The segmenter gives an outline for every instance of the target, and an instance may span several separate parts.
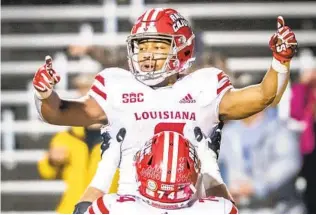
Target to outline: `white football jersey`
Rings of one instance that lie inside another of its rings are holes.
[[[200,199],[194,202],[190,207],[186,207],[179,209],[168,210],[166,209],[161,209],[151,206],[139,198],[131,195],[127,195],[107,194],[92,203],[92,204],[87,210],[85,214],[144,214],[148,214],[153,215],[157,214],[186,215],[186,214],[190,215],[195,214],[203,215],[216,214],[238,214],[238,209],[234,206],[232,202],[221,197],[211,197]]]
[[[120,167],[120,176],[118,193],[132,193],[137,190],[135,180],[136,175],[135,168],[132,166],[135,154],[145,142],[151,138],[155,133],[165,130],[177,131],[193,142],[194,136],[193,130],[195,126],[200,127],[205,135],[209,135],[215,125],[219,122],[218,115],[219,104],[226,91],[232,88],[231,82],[226,74],[220,70],[215,68],[207,68],[196,71],[179,80],[174,84],[170,86],[154,89],[138,81],[131,72],[118,68],[109,68],[101,72],[97,75],[89,93],[103,109],[108,119],[111,128],[110,133],[112,137],[116,136],[118,129],[122,128],[126,128],[126,134],[124,142],[119,146],[111,146],[108,152],[104,153],[96,174],[90,185],[106,192],[111,184],[111,180],[116,168]]]

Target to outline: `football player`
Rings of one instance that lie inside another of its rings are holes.
[[[236,207],[231,201],[224,198],[212,196],[205,198],[197,198],[198,187],[200,186],[203,175],[200,174],[201,167],[201,163],[195,146],[182,135],[176,132],[168,131],[162,131],[151,138],[137,153],[135,157],[135,166],[137,174],[138,193],[132,195],[126,194],[122,195],[114,194],[107,194],[99,198],[90,205],[86,212],[88,214],[178,214],[188,214],[197,213],[202,215],[211,213],[220,214],[230,214],[239,212]]]
[[[131,165],[134,156],[144,142],[157,133],[164,131],[175,131],[184,135],[187,139],[197,125],[205,135],[209,136],[214,126],[218,124],[220,120],[231,120],[244,118],[261,111],[272,104],[277,104],[280,100],[288,82],[290,62],[296,51],[297,43],[293,31],[285,25],[282,17],[277,18],[277,31],[271,38],[269,44],[273,55],[271,64],[264,78],[260,84],[240,89],[234,89],[226,73],[216,68],[204,68],[187,75],[186,71],[194,61],[194,34],[187,20],[175,10],[155,8],[146,11],[136,22],[127,41],[128,59],[130,67],[130,72],[120,68],[108,68],[98,74],[88,94],[83,98],[72,100],[61,99],[52,87],[61,80],[52,67],[52,60],[48,55],[45,65],[39,68],[34,77],[33,84],[35,88],[37,108],[42,118],[50,124],[76,126],[86,126],[108,120],[112,128],[110,132],[113,136],[117,134],[117,128],[125,128],[126,132],[125,139],[120,145],[119,149],[110,146],[104,154],[94,178],[82,199],[82,203],[93,201],[104,194],[110,184],[116,168],[120,167],[120,177],[118,193],[135,193],[137,189],[134,179],[136,174]],[[205,176],[203,180],[204,188],[207,196],[209,190],[220,190],[221,196],[230,198],[220,177],[216,162],[216,156],[209,150],[199,150],[202,164],[201,171]]]

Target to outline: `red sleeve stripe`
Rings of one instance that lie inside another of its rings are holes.
[[[231,86],[231,83],[228,79],[221,87],[217,89],[217,95],[222,94],[220,93],[228,87]]]
[[[218,78],[218,82],[220,82],[223,78],[228,77],[224,72],[220,72],[217,76]]]
[[[107,98],[107,94],[103,92],[95,85],[93,85],[91,89],[97,94],[106,100]]]
[[[94,210],[93,209],[92,205],[90,205],[88,209],[88,213],[91,214],[95,214]]]
[[[103,197],[100,197],[97,201],[97,205],[99,209],[102,214],[109,214],[109,211],[106,207],[103,201]]]
[[[236,206],[234,205],[232,205],[232,208],[229,214],[238,214],[238,210]]]
[[[98,75],[94,78],[99,81],[103,86],[105,86],[105,82],[103,77],[99,74],[100,75]]]
[[[222,80],[218,82],[217,88],[221,88],[227,81],[230,81],[228,77],[223,77],[225,78],[221,79]]]

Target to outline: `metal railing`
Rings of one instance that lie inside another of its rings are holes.
[[[34,181],[26,180],[16,180],[14,181],[2,181],[1,184],[1,194],[7,193],[12,194],[16,193],[23,194],[60,194],[64,191],[66,187],[64,182],[62,181],[48,181],[32,180]]]
[[[316,11],[315,13],[316,3],[314,2],[288,2],[284,3],[276,2],[252,3],[199,3],[157,4],[150,4],[144,5],[142,0],[134,0],[135,3],[130,5],[121,5],[113,9],[110,2],[105,2],[104,7],[96,6],[79,5],[59,6],[27,6],[19,7],[3,6],[1,17],[3,21],[11,21],[15,20],[22,21],[39,20],[43,21],[48,20],[82,20],[104,18],[111,18],[115,17],[120,18],[132,18],[131,22],[146,9],[151,8],[162,8],[167,7],[176,9],[184,16],[190,18],[200,18],[204,17],[213,18],[252,18],[257,17],[261,18],[274,17],[281,15],[287,18],[309,18],[316,17]]]
[[[60,34],[10,34],[2,35],[2,40],[1,42],[2,48],[11,48],[9,49],[20,48],[36,49],[41,48],[56,48],[67,47],[74,44],[83,45],[82,40],[75,40],[78,38],[78,34],[65,33]],[[223,47],[234,46],[268,46],[269,39],[275,31],[203,31],[201,39],[206,46],[219,46]],[[97,33],[92,35],[90,45],[99,45],[109,47],[126,46],[126,40],[129,33],[119,33],[115,34],[111,33]],[[316,30],[296,30],[295,34],[301,45],[316,45]]]

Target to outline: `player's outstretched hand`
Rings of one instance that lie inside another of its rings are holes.
[[[60,80],[60,76],[56,73],[52,67],[52,59],[50,56],[46,56],[45,59],[45,64],[38,69],[34,76],[33,81],[33,85],[35,89],[36,94],[39,99],[44,99],[48,98],[51,94],[53,89],[53,86],[59,82]]]
[[[288,62],[290,61],[295,54],[297,50],[298,44],[294,33],[291,29],[291,28],[285,25],[285,22],[282,16],[278,16],[277,21],[277,31],[271,38],[269,44],[271,50],[272,50],[274,58],[281,62],[281,63]]]

